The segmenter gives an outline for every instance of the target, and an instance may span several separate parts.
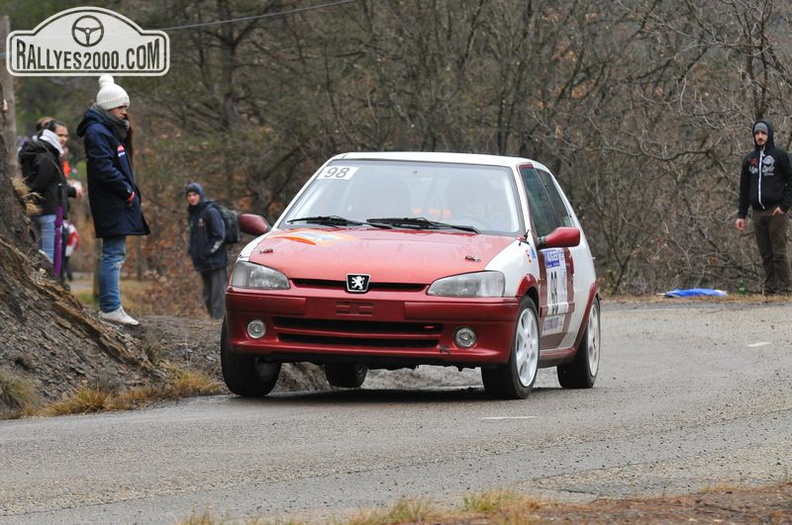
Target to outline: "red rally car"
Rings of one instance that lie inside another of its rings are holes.
[[[555,178],[543,164],[524,158],[469,154],[414,152],[345,153],[329,159],[308,181],[272,227],[256,214],[239,217],[242,230],[257,237],[245,246],[235,263],[226,293],[227,315],[222,328],[221,358],[224,380],[231,391],[242,396],[265,396],[275,387],[282,363],[311,362],[323,366],[329,385],[356,389],[364,383],[368,369],[394,369],[433,365],[480,369],[484,389],[490,396],[505,399],[525,398],[531,391],[539,368],[555,366],[562,387],[589,388],[595,384],[600,358],[600,305],[593,259],[580,223]]]

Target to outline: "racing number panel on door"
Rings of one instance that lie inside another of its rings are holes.
[[[553,349],[559,347],[569,328],[572,314],[575,308],[574,285],[573,281],[574,267],[572,255],[568,248],[562,249],[547,249],[539,251],[539,259],[541,283],[539,320],[542,337],[541,342],[541,349]]]
[[[570,249],[566,248],[550,248],[539,251],[540,281],[540,314],[541,350],[558,348],[562,343],[569,327],[575,304],[573,279],[574,263]],[[536,169],[530,165],[522,165],[520,169],[521,178],[525,188],[534,235],[538,238],[551,234],[558,227],[575,225],[573,219],[550,174],[544,170]]]

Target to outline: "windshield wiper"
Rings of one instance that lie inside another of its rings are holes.
[[[386,224],[375,224],[349,219],[336,215],[325,215],[323,216],[314,216],[302,217],[288,220],[287,223],[291,224],[297,222],[306,222],[332,226],[372,226],[380,228],[393,228]]]
[[[370,218],[366,220],[367,223],[374,225],[378,223],[380,224],[420,229],[455,229],[475,233],[480,233],[478,229],[472,226],[464,225],[457,225],[429,220],[423,217],[384,217],[382,218]]]

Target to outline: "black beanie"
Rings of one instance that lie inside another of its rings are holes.
[[[185,195],[190,193],[192,192],[196,193],[201,196],[202,199],[204,196],[204,191],[202,187],[199,183],[195,182],[190,182],[186,187],[185,191]]]

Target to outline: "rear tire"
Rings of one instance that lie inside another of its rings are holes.
[[[368,370],[367,366],[363,364],[353,363],[338,363],[336,364],[325,364],[324,369],[327,380],[330,385],[334,387],[347,388],[359,388],[364,383]]]
[[[591,388],[595,383],[598,371],[600,356],[601,335],[600,326],[600,300],[595,296],[589,315],[587,325],[574,359],[572,363],[557,366],[557,374],[560,385],[565,388],[576,389]]]
[[[533,387],[538,371],[540,336],[537,309],[533,300],[527,297],[522,300],[517,319],[511,353],[508,363],[491,368],[482,368],[481,373],[485,391],[492,397],[500,399],[523,399],[528,396]]]
[[[224,321],[221,333],[221,364],[223,378],[229,390],[233,393],[243,397],[263,397],[270,393],[277,382],[281,368],[281,363],[267,363],[261,358],[250,355],[235,353],[231,349],[227,333],[227,325]]]

